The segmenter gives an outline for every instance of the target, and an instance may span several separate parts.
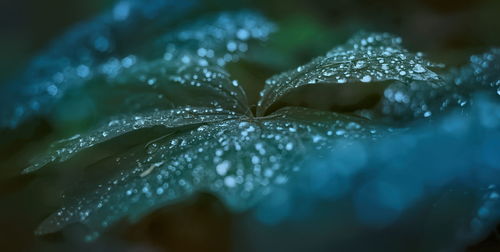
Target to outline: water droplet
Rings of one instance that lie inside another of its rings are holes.
[[[349,122],[346,127],[347,129],[352,130],[356,129],[360,129],[361,127],[358,123],[354,122]]]
[[[197,51],[198,56],[203,57],[207,56],[207,50],[204,48],[199,48]]]
[[[250,35],[249,31],[245,29],[239,29],[236,34],[237,37],[241,40],[245,40],[249,39]]]
[[[260,158],[256,156],[253,156],[251,159],[252,164],[259,164],[260,160]]]
[[[156,78],[152,78],[147,81],[148,85],[154,85],[156,82]]]
[[[84,65],[81,65],[77,67],[76,72],[77,70],[77,75],[82,78],[85,78],[89,76],[90,72],[90,68],[88,66]]]
[[[354,65],[354,69],[360,69],[364,67],[365,67],[366,63],[365,61],[361,60],[355,63],[357,64]]]
[[[426,72],[426,69],[424,67],[423,68],[421,64],[416,64],[413,68],[412,70],[416,73],[422,73]]]
[[[131,195],[133,191],[131,190],[133,189],[130,189],[126,191],[126,195],[129,196]]]
[[[47,88],[47,91],[49,95],[53,96],[57,95],[58,91],[58,90],[57,86],[53,85],[49,85]]]
[[[217,154],[215,155],[219,157],[223,155],[223,150],[219,149],[217,150],[216,150],[215,154]]]
[[[371,82],[372,78],[371,76],[367,75],[363,77],[360,81],[366,83]]]
[[[163,194],[164,190],[164,189],[160,187],[159,189],[158,187],[156,191],[157,195],[159,195]]]
[[[228,176],[224,178],[224,184],[228,187],[232,187],[236,186],[236,179],[232,176]]]
[[[347,79],[343,78],[339,79],[336,81],[341,84],[342,84],[347,82]]]
[[[231,41],[227,43],[227,47],[226,45],[228,51],[232,52],[236,51],[238,47],[236,43],[237,42]]]
[[[155,153],[158,149],[158,144],[154,143],[153,143],[147,146],[147,153],[151,155],[151,154]]]
[[[230,163],[227,159],[216,166],[216,172],[221,176],[222,176],[226,175],[230,167]]]

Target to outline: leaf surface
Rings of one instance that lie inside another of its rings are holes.
[[[333,49],[324,56],[319,57],[304,65],[300,66],[293,70],[276,75],[267,80],[264,89],[261,91],[257,109],[257,115],[264,115],[269,107],[292,90],[305,85],[324,84],[331,84],[338,85],[346,83],[368,83],[381,82],[390,80],[403,82],[408,84],[416,80],[421,80],[439,83],[439,76],[428,68],[439,66],[423,59],[421,55],[408,52],[401,44],[401,38],[383,33],[366,34],[361,33],[349,40],[346,44]]]

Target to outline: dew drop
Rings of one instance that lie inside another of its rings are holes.
[[[372,78],[371,76],[367,75],[365,76],[361,79],[361,83],[362,82],[366,83],[371,82]]]
[[[152,78],[147,81],[148,85],[154,85],[156,82],[156,78]]]
[[[359,60],[361,61],[356,62],[356,64],[354,66],[355,69],[359,69],[363,68],[366,64],[365,61]]]
[[[241,40],[245,40],[249,39],[250,35],[249,31],[245,29],[239,29],[237,32],[236,36]]]
[[[227,159],[216,166],[216,172],[221,176],[222,176],[226,175],[230,167],[230,163]]]
[[[333,69],[328,69],[323,72],[323,76],[328,77],[333,76],[335,74],[335,70]]]
[[[232,176],[228,176],[224,178],[224,184],[228,187],[232,187],[236,186],[236,179]]]
[[[416,64],[413,68],[412,70],[416,73],[422,73],[426,72],[426,69],[424,67],[423,68],[421,64]]]
[[[338,79],[337,82],[341,84],[343,84],[347,82],[347,79],[343,78],[342,79]]]

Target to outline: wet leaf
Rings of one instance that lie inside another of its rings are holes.
[[[128,162],[134,164],[131,169],[122,170],[115,176],[86,193],[73,198],[67,204],[42,223],[37,230],[38,235],[53,232],[71,223],[80,222],[87,224],[93,230],[98,232],[119,219],[127,217],[133,221],[159,206],[187,197],[194,192],[207,191],[214,193],[234,210],[242,210],[254,205],[257,201],[270,192],[274,186],[286,183],[293,172],[300,169],[302,156],[312,150],[334,149],[339,146],[332,143],[345,139],[373,139],[390,133],[387,128],[362,119],[357,119],[333,113],[300,108],[291,107],[277,111],[269,116],[261,118],[241,117],[236,119],[226,116],[225,120],[210,121],[211,116],[201,120],[206,123],[194,129],[166,137],[160,137],[140,153],[140,157]],[[64,153],[59,159],[60,162],[69,157],[68,153]],[[83,146],[91,146],[96,141],[90,141]],[[123,128],[123,124],[118,124],[117,128]],[[120,166],[120,158],[115,165]],[[82,139],[90,140],[88,136]],[[71,152],[78,151],[70,148]],[[101,137],[102,141],[108,139]]]
[[[257,13],[245,11],[230,13],[223,13],[213,16],[201,17],[199,21],[186,26],[181,26],[162,34],[143,34],[143,27],[152,22],[152,27],[162,24],[172,24],[181,13],[189,11],[188,3],[177,4],[152,0],[152,2],[164,2],[158,9],[154,11],[149,9],[144,3],[128,5],[128,2],[119,2],[113,11],[77,27],[64,36],[44,53],[40,55],[22,76],[2,90],[4,97],[0,111],[0,127],[13,127],[35,115],[42,114],[49,114],[54,106],[65,106],[61,101],[70,91],[77,92],[95,86],[102,90],[104,85],[120,90],[120,97],[124,93],[129,96],[126,101],[143,94],[147,97],[149,93],[156,92],[159,100],[149,99],[162,110],[180,106],[205,106],[211,104],[244,112],[248,111],[245,95],[242,90],[227,74],[221,67],[230,62],[237,62],[255,41],[264,41],[275,29],[274,25]],[[129,112],[128,107],[115,104],[114,113]],[[105,99],[114,99],[114,92],[110,92]],[[91,95],[90,99],[99,100],[103,97]],[[128,10],[127,15],[116,12]],[[195,86],[196,92],[186,88]],[[164,13],[159,18],[156,12]],[[109,107],[104,107],[99,110],[109,110]],[[134,106],[141,107],[142,101]],[[143,111],[138,107],[135,111]],[[172,16],[170,19],[162,16]]]
[[[381,104],[378,108],[384,115],[401,118],[427,118],[437,114],[441,114],[454,108],[463,108],[470,105],[474,94],[479,91],[500,95],[500,50],[493,48],[487,52],[479,55],[474,55],[470,57],[470,63],[460,68],[451,69],[444,77],[446,84],[436,87],[428,83],[420,81],[411,83],[407,85],[400,83],[394,83],[385,89],[383,98]]]
[[[220,109],[188,107],[164,111],[156,111],[151,113],[130,115],[113,118],[102,126],[83,135],[76,135],[58,142],[52,145],[50,150],[39,159],[35,160],[32,165],[24,170],[25,174],[36,170],[51,162],[62,162],[67,160],[79,152],[85,149],[90,148],[98,144],[136,130],[158,126],[162,126],[168,128],[173,128],[191,125],[227,120],[236,117],[236,113]]]
[[[439,76],[430,69],[439,66],[423,59],[422,55],[411,53],[402,47],[400,38],[385,33],[363,34],[356,35],[344,45],[335,48],[325,55],[293,70],[279,74],[267,80],[254,114],[247,99],[245,91],[226,69],[228,63],[234,63],[245,56],[251,48],[266,40],[277,27],[255,12],[232,12],[203,17],[185,26],[177,26],[166,32],[156,32],[122,48],[135,48],[129,52],[115,51],[101,39],[91,37],[102,32],[78,35],[93,38],[94,50],[103,51],[96,56],[68,56],[69,61],[57,61],[55,65],[44,70],[27,82],[25,103],[7,108],[5,120],[14,126],[40,110],[47,112],[51,106],[63,106],[59,101],[74,87],[77,94],[87,86],[110,92],[100,96],[117,102],[116,109],[108,112],[115,117],[103,116],[101,126],[56,143],[23,172],[33,172],[49,164],[70,162],[78,154],[141,130],[161,127],[172,131],[161,131],[139,140],[139,144],[127,151],[109,154],[105,164],[80,164],[94,166],[104,165],[114,168],[105,176],[95,180],[82,177],[82,182],[67,190],[63,206],[44,221],[37,229],[37,234],[45,234],[57,231],[72,223],[81,222],[88,226],[92,232],[87,238],[92,239],[118,220],[125,218],[135,221],[155,209],[181,200],[196,192],[207,191],[217,196],[233,210],[244,210],[253,206],[276,187],[285,183],[304,166],[304,157],[317,153],[325,153],[347,147],[362,139],[368,142],[399,132],[378,120],[370,120],[353,114],[343,114],[302,107],[285,107],[271,113],[268,108],[289,92],[305,85],[324,84],[341,85],[345,83],[360,85],[376,85],[390,80],[393,85],[384,92],[384,100],[379,109],[388,116],[398,115],[398,105],[405,104],[404,109],[417,110],[425,116],[428,110],[420,101],[408,106],[411,100],[435,98],[428,93],[436,93],[448,99],[450,94],[442,91],[450,87],[450,81]],[[122,10],[124,2],[120,2],[114,9],[113,18],[120,20],[129,18]],[[408,89],[407,95],[398,91],[400,87]],[[131,39],[137,39],[131,31],[122,35],[131,34]]]
[[[409,83],[415,80],[421,80],[439,84],[439,76],[428,68],[440,66],[423,59],[420,54],[412,54],[401,46],[401,38],[386,34],[366,34],[362,33],[355,36],[344,45],[333,49],[324,56],[319,57],[306,64],[284,73],[274,76],[267,80],[258,103],[257,115],[264,115],[270,106],[292,90],[305,85],[323,84],[327,83],[336,85],[347,83],[376,83],[391,80]]]

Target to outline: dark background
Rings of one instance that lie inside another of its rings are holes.
[[[498,18],[500,11],[500,1],[496,0],[368,0],[319,0],[315,1],[293,0],[283,1],[279,0],[233,1],[218,1],[210,0],[210,5],[221,9],[249,6],[263,11],[272,18],[294,27],[295,32],[286,38],[291,46],[307,38],[322,38],[313,28],[319,28],[332,31],[340,42],[358,29],[393,32],[403,37],[407,46],[411,49],[418,49],[436,57],[441,56],[445,61],[461,63],[465,55],[493,46],[500,46],[500,22]],[[52,39],[66,30],[73,24],[91,17],[112,4],[113,0],[1,0],[0,5],[0,83],[18,73],[34,54],[49,44]],[[313,51],[324,49],[320,45],[318,50],[313,47]],[[330,44],[327,48],[334,46]]]

